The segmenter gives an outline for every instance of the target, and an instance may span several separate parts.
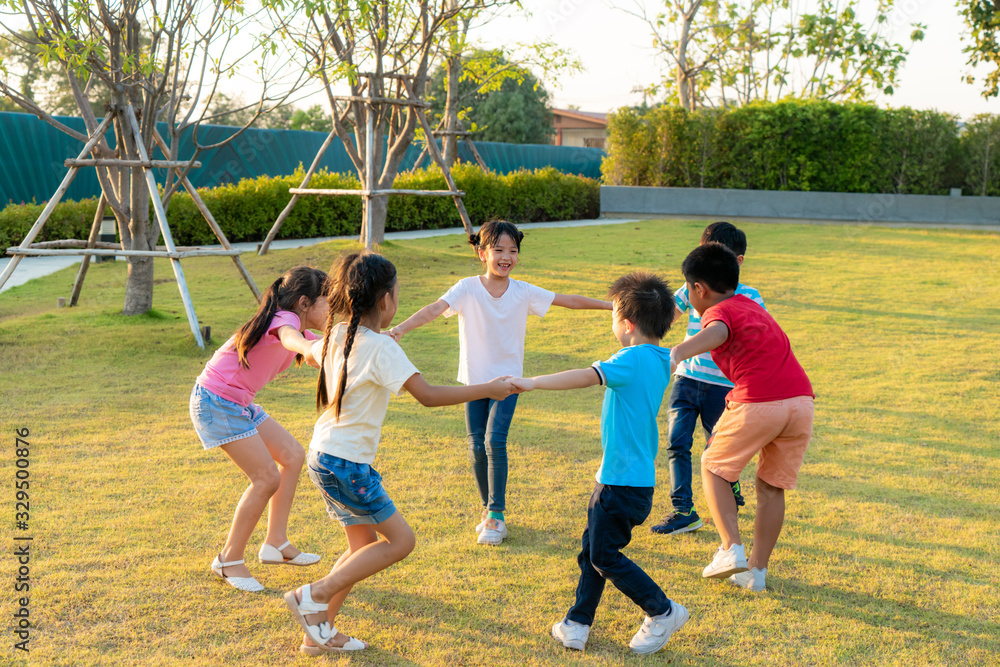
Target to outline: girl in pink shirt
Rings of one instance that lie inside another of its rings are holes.
[[[211,565],[212,572],[237,589],[250,592],[262,591],[264,587],[252,577],[244,564],[243,555],[250,537],[265,507],[269,506],[267,534],[259,552],[259,560],[264,564],[310,565],[320,561],[319,555],[303,553],[290,544],[286,536],[288,519],[297,483],[304,461],[304,450],[297,440],[253,401],[256,393],[294,361],[319,367],[312,354],[311,341],[319,338],[306,329],[323,329],[328,315],[326,273],[310,267],[300,266],[289,270],[266,290],[255,316],[240,328],[213,356],[197,380],[190,398],[190,413],[196,431],[205,449],[219,447],[251,481],[237,505],[226,543]]]

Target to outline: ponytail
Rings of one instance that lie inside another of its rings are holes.
[[[327,292],[327,274],[311,267],[300,266],[291,269],[272,283],[264,293],[257,311],[253,317],[236,332],[235,339],[235,348],[238,354],[240,367],[249,369],[248,353],[257,345],[267,332],[271,322],[278,310],[294,311],[301,297],[305,296],[311,303],[317,299],[325,296]],[[301,364],[301,355],[297,355],[296,361]]]
[[[331,404],[326,378],[326,362],[334,322],[342,315],[349,315],[343,353],[344,359],[333,401],[335,419],[339,421],[343,399],[347,387],[348,373],[348,360],[354,344],[361,319],[378,309],[378,304],[384,296],[392,291],[396,281],[396,270],[390,261],[379,255],[368,252],[356,252],[341,257],[331,270],[328,294],[329,313],[317,387],[317,411],[327,410]]]

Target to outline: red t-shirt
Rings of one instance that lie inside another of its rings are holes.
[[[731,401],[745,403],[767,402],[802,396],[814,396],[809,379],[792,352],[788,338],[770,314],[744,295],[736,295],[708,308],[702,316],[702,328],[717,320],[728,326],[729,336],[723,344],[711,351],[712,358],[723,374],[736,385],[726,398]]]

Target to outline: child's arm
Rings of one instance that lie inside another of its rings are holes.
[[[589,309],[612,310],[612,302],[576,295],[569,295],[556,293],[553,298],[552,305],[573,309]]]
[[[535,389],[558,390],[578,389],[593,386],[601,383],[601,377],[598,371],[593,367],[583,369],[571,370],[558,373],[528,378],[516,378],[511,382],[519,391],[530,391]]]
[[[723,322],[716,320],[711,322],[701,331],[689,339],[673,347],[671,351],[671,362],[677,363],[700,354],[713,350],[726,342],[729,337],[729,329]]]
[[[305,338],[303,334],[294,327],[290,325],[283,325],[278,330],[278,336],[283,346],[288,350],[301,355],[304,361],[311,366],[320,369],[320,365],[314,357],[312,352],[313,346],[313,342]]]
[[[424,307],[412,315],[400,324],[394,327],[385,333],[391,337],[397,342],[407,333],[434,320],[441,315],[449,308],[449,304],[441,298],[436,301]]]
[[[494,379],[488,383],[464,386],[460,385],[450,386],[428,385],[420,373],[415,373],[402,385],[415,399],[425,407],[435,407],[463,403],[490,397],[495,400],[502,400],[517,390],[508,376]]]

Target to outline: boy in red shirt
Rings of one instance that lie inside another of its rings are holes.
[[[723,543],[703,573],[704,578],[727,578],[738,586],[757,592],[764,590],[767,564],[783,525],[786,489],[794,489],[812,431],[814,393],[807,375],[791,351],[789,340],[770,314],[745,296],[734,294],[739,282],[739,264],[733,251],[718,243],[709,243],[692,250],[682,265],[692,307],[702,314],[703,331],[672,349],[673,363],[709,351],[721,372],[736,385],[727,397],[727,405],[714,430],[711,443],[702,456],[702,477],[706,500]],[[759,451],[756,484],[758,502],[751,555],[747,560],[737,524],[737,509],[730,485]]]

